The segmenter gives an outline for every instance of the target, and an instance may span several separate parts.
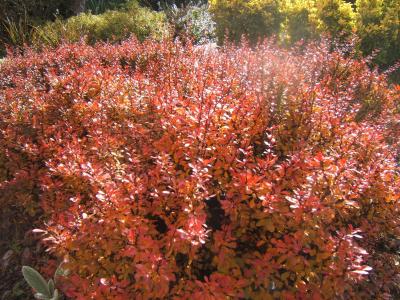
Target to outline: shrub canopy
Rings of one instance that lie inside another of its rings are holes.
[[[46,237],[49,249],[60,259],[65,259],[71,272],[62,289],[67,296],[78,299],[148,299],[152,298],[207,299],[243,298],[252,299],[284,298],[288,299],[381,298],[391,294],[396,299],[399,271],[397,242],[399,238],[399,167],[397,161],[400,88],[389,88],[384,76],[369,70],[365,61],[352,59],[347,52],[331,51],[327,45],[311,45],[302,50],[283,50],[267,42],[254,48],[244,45],[216,50],[168,41],[142,43],[131,39],[119,45],[64,44],[54,51],[46,49],[40,54],[28,51],[25,56],[9,57],[0,67],[0,199],[2,207],[17,207],[44,212]]]

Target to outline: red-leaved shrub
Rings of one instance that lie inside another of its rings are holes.
[[[254,48],[246,46],[212,49],[169,41],[140,43],[129,39],[120,45],[62,45],[59,49],[10,57],[0,68],[0,199],[2,207],[17,206],[41,215],[49,249],[60,259],[65,259],[71,274],[63,283],[63,292],[72,299],[377,299],[397,297],[399,280],[399,200],[400,192],[399,167],[396,160],[399,128],[399,89],[389,87],[384,76],[368,69],[367,64],[344,51],[330,51],[325,44],[308,46],[303,49],[284,50],[267,42]]]

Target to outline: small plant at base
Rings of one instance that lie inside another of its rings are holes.
[[[47,282],[39,272],[32,268],[28,266],[22,266],[22,273],[24,278],[31,288],[33,288],[35,291],[34,297],[37,299],[50,300],[57,300],[61,298],[58,291],[55,287],[55,283],[57,282],[56,278],[61,275],[64,274],[64,270],[62,269],[60,265],[57,269],[54,275],[53,279],[51,279]]]

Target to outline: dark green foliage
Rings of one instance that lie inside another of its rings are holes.
[[[54,19],[55,15],[58,14],[65,17],[70,15],[71,11],[68,5],[69,1],[65,0],[54,0],[50,1],[46,0],[0,0],[0,56],[5,53],[4,44],[14,44],[17,42],[25,42],[25,38],[29,38],[32,29],[32,25],[40,23],[46,20]],[[16,39],[15,35],[18,35],[17,40]]]
[[[72,14],[70,7],[70,1],[66,0],[54,0],[50,1],[46,0],[2,0],[0,3],[0,19],[4,20],[8,18],[12,20],[15,20],[26,15],[33,21],[40,21],[46,19],[53,19],[55,14],[59,14],[66,17]]]

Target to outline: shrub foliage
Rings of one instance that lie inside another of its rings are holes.
[[[0,205],[43,211],[48,248],[65,263],[71,274],[65,281],[62,290],[69,297],[79,299],[238,299],[331,299],[335,298],[372,299],[395,296],[398,283],[399,197],[399,169],[396,159],[399,117],[398,112],[400,89],[388,88],[384,76],[370,71],[364,60],[355,60],[338,50],[329,53],[329,47],[312,45],[300,50],[282,50],[267,42],[254,48],[245,45],[214,50],[169,41],[140,43],[131,39],[119,45],[63,45],[55,51],[45,50],[39,54],[28,51],[25,56],[9,57],[0,67]]]
[[[99,41],[108,41],[113,42],[120,41],[134,34],[138,39],[142,40],[148,37],[159,38],[166,34],[167,28],[164,15],[140,6],[137,1],[133,0],[128,2],[119,10],[110,10],[101,14],[95,15],[89,12],[80,14],[72,17],[65,20],[59,19],[54,22],[50,22],[37,28],[33,35],[32,42],[35,47],[40,47],[46,45],[58,46],[62,41],[73,42],[77,42],[84,38],[88,43],[93,44]]]
[[[246,35],[249,40],[256,43],[260,38],[267,36],[275,35],[279,33],[280,27],[284,17],[280,7],[280,1],[276,0],[252,0],[248,1],[238,0],[210,0],[210,9],[214,16],[214,19],[217,25],[216,32],[221,43],[226,38],[237,42],[241,40],[242,35]]]
[[[377,50],[375,58],[375,62],[384,68],[386,68],[400,62],[400,53],[399,49],[400,43],[400,1],[382,0],[357,0],[357,22],[358,34],[361,39],[361,48],[364,54],[370,54]],[[400,72],[396,73],[397,80],[400,80]]]

